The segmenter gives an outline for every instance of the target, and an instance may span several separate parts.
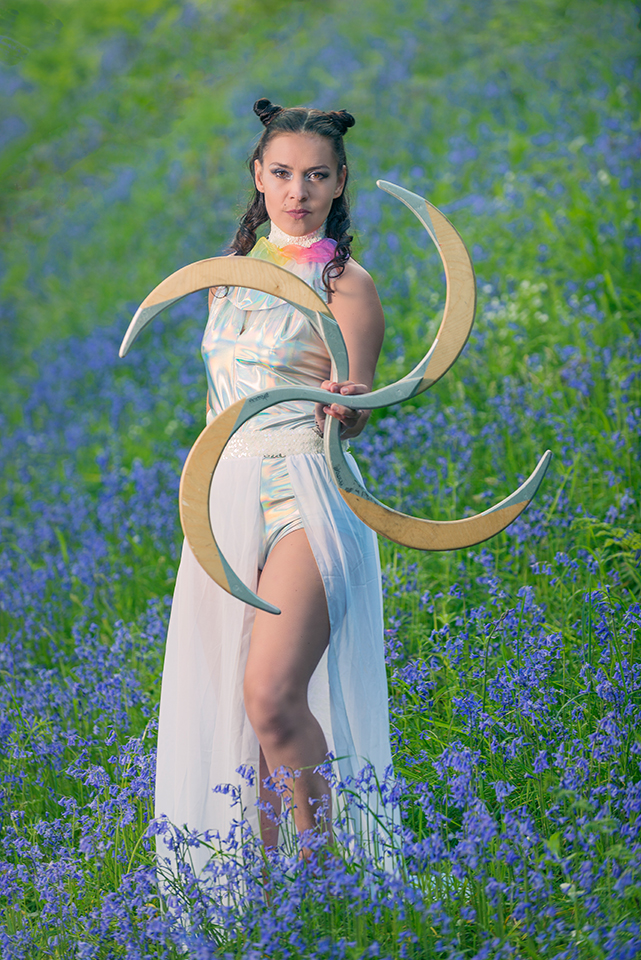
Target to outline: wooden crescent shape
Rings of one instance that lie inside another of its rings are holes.
[[[243,257],[218,257],[198,261],[181,268],[157,285],[141,304],[131,321],[120,348],[119,355],[124,357],[139,334],[160,312],[191,293],[217,286],[235,286],[256,289],[288,301],[297,307],[332,315],[327,305],[310,286],[297,276],[281,267],[263,260]]]
[[[269,391],[237,401],[224,410],[204,429],[196,441],[185,463],[181,480],[179,500],[182,527],[194,555],[205,571],[224,589],[232,595],[260,609],[276,614],[280,611],[259,597],[241,582],[225,559],[218,545],[211,524],[209,509],[210,490],[215,470],[226,445],[237,430],[257,413],[279,402],[301,396],[302,389],[294,387]],[[366,497],[344,490],[347,484],[339,485],[341,494],[350,508],[369,526],[397,543],[424,550],[450,550],[471,546],[488,539],[504,529],[523,512],[535,494],[548,468],[552,453],[547,451],[529,478],[509,497],[480,514],[456,521],[437,521],[412,517],[394,510],[378,502],[365,490]],[[363,489],[346,462],[341,448],[341,457],[356,489]],[[315,399],[315,394],[326,397],[326,391],[308,389],[304,399]]]
[[[438,521],[413,517],[390,508],[373,497],[353,473],[346,461],[340,440],[339,425],[334,419],[326,431],[325,446],[326,458],[334,479],[345,501],[360,519],[383,536],[399,544],[424,550],[449,550],[472,546],[490,538],[504,529],[523,512],[535,494],[547,471],[552,453],[547,450],[528,479],[509,497],[481,514],[455,521]],[[384,181],[376,181],[379,187],[399,199],[415,214],[437,246],[445,271],[447,291],[443,317],[434,343],[424,358],[405,379],[370,396],[381,394],[399,388],[406,380],[415,379],[412,397],[429,388],[453,365],[466,343],[473,323],[476,305],[476,286],[473,265],[461,237],[446,217],[425,199],[398,186]]]
[[[290,399],[307,399],[326,403],[336,401],[336,395],[319,389],[298,386],[272,389],[236,402],[216,417],[201,433],[185,462],[180,489],[180,514],[184,533],[198,562],[223,589],[245,602],[272,613],[281,612],[257,596],[239,580],[218,547],[209,517],[209,497],[214,471],[231,436],[249,419],[268,407]],[[433,345],[418,365],[401,380],[368,394],[341,398],[341,404],[358,409],[372,409],[398,403],[428,389],[452,366],[467,341],[474,318],[476,295],[474,272],[467,250],[456,230],[436,207],[417,195],[395,185],[380,180],[377,185],[402,201],[412,210],[437,245],[446,274],[447,296],[442,321]],[[348,358],[342,334],[326,303],[301,278],[274,264],[254,258],[218,257],[191,263],[164,280],[147,297],[134,315],[119,351],[124,357],[141,330],[164,309],[194,291],[221,285],[257,289],[280,298],[304,313],[324,340],[332,361],[332,379],[341,380],[348,378]],[[447,550],[474,545],[501,531],[524,510],[540,485],[552,455],[547,451],[531,475],[511,496],[481,514],[456,521],[436,521],[412,517],[389,508],[375,499],[352,473],[340,443],[340,423],[329,417],[325,432],[325,452],[330,471],[346,503],[367,525],[397,543],[426,550]]]
[[[397,185],[379,179],[377,186],[403,202],[421,222],[436,245],[444,268],[446,279],[446,301],[442,319],[435,341],[425,357],[408,377],[420,371],[421,381],[413,395],[424,391],[442,377],[458,358],[466,343],[473,325],[476,307],[476,285],[473,265],[465,245],[457,231],[440,210],[423,198]]]
[[[260,598],[241,581],[227,562],[218,545],[212,528],[209,507],[210,490],[215,469],[244,404],[244,399],[229,406],[205,428],[193,446],[186,460],[181,478],[179,497],[180,518],[184,534],[197,561],[215,582],[233,596],[258,608],[274,614],[279,614],[280,610]]]

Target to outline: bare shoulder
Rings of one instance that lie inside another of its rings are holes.
[[[350,259],[346,264],[344,272],[333,284],[330,307],[343,335],[349,356],[350,380],[364,385],[371,390],[375,370],[384,335],[384,318],[382,308],[374,282],[368,272],[354,260]]]
[[[378,302],[378,296],[374,282],[367,270],[351,257],[345,265],[344,273],[333,282],[332,292],[340,296],[347,296],[351,298],[356,296],[363,297],[368,300],[374,297]]]
[[[384,325],[382,308],[376,287],[371,276],[362,266],[351,258],[345,265],[344,273],[333,282],[332,290],[331,309],[339,322],[343,319],[348,319],[349,315],[357,314],[377,326]]]

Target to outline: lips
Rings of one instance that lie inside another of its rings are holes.
[[[292,210],[286,211],[289,216],[295,219],[301,219],[306,216],[309,215],[310,211],[303,209]]]

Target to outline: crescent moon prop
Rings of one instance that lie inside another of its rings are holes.
[[[335,402],[338,396],[323,389],[300,386],[274,388],[232,403],[202,431],[185,462],[180,487],[180,514],[184,533],[198,562],[223,589],[244,602],[276,615],[280,610],[257,596],[237,577],[220,550],[210,523],[209,496],[214,472],[227,443],[240,427],[258,413],[278,403],[291,400],[309,400],[326,404]],[[421,197],[394,184],[378,180],[377,186],[401,200],[419,219],[437,247],[446,273],[447,293],[442,321],[433,345],[417,366],[400,381],[366,394],[340,397],[341,405],[355,409],[374,409],[402,402],[428,389],[452,366],[466,344],[473,322],[476,303],[476,285],[471,259],[457,231],[438,209]],[[399,544],[425,550],[449,550],[475,545],[497,534],[522,513],[535,494],[548,468],[552,453],[547,450],[528,479],[509,497],[478,515],[455,521],[438,521],[416,518],[389,508],[374,498],[352,473],[340,443],[340,423],[334,418],[327,418],[324,438],[325,456],[334,481],[348,506],[371,528]],[[348,379],[348,356],[340,329],[326,303],[298,276],[274,264],[257,259],[221,257],[199,261],[182,268],[160,283],[145,299],[134,316],[121,345],[120,356],[124,357],[143,328],[161,311],[190,293],[218,285],[240,286],[272,294],[304,313],[326,344],[332,363],[332,379],[339,381]]]

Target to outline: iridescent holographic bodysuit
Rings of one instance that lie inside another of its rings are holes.
[[[330,377],[330,358],[321,338],[304,315],[276,297],[246,288],[221,288],[214,297],[201,347],[207,371],[209,404],[214,416],[236,400],[275,387],[296,385],[317,386]],[[323,453],[322,436],[315,423],[314,404],[306,401],[291,401],[271,408],[255,417],[233,437],[224,453],[225,457],[262,456],[260,495],[262,522],[259,568],[263,567],[271,550],[285,535],[304,527],[290,481],[285,456],[298,453]],[[322,279],[323,268],[333,255],[336,243],[328,238],[304,246],[289,243],[280,247],[265,238],[259,240],[248,256],[267,260],[294,271],[321,295],[325,295]]]

